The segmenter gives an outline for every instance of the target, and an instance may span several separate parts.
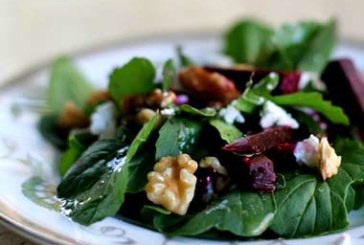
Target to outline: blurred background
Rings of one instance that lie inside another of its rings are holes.
[[[47,0],[0,0],[0,81],[3,81],[28,68],[35,64],[49,59],[60,53],[69,53],[77,50],[120,41],[124,39],[151,34],[155,35],[172,32],[195,31],[218,31],[229,25],[233,21],[240,17],[256,17],[274,25],[301,19],[308,19],[325,20],[333,17],[338,20],[340,37],[348,39],[364,40],[363,15],[364,1],[360,0],[343,1],[339,0],[308,0],[302,1],[282,0],[278,1],[266,0],[198,0],[98,0],[80,0],[76,1],[68,0],[57,1]]]
[[[336,0],[307,0],[303,1],[285,0],[274,1],[270,0],[178,0],[80,0],[76,1],[72,0],[53,1],[49,0],[0,0],[0,83],[5,81],[36,64],[44,62],[61,53],[71,53],[78,50],[120,42],[125,39],[141,36],[192,31],[219,31],[226,27],[235,20],[242,17],[254,17],[275,25],[302,19],[324,20],[335,18],[338,22],[340,38],[364,42],[363,14],[364,6],[364,0],[352,0],[348,1]],[[0,227],[0,244],[31,244],[25,240]]]

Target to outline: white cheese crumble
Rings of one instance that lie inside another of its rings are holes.
[[[233,124],[235,122],[239,123],[243,123],[245,122],[245,118],[244,117],[239,110],[235,108],[234,103],[232,103],[227,106],[228,107],[222,108],[219,112],[219,117],[223,118],[224,121],[229,124]]]
[[[161,115],[168,116],[174,116],[176,112],[177,111],[173,108],[165,108],[167,109],[162,109],[160,112]]]
[[[116,129],[116,122],[114,118],[114,106],[112,102],[107,102],[97,106],[95,111],[91,116],[91,121],[90,130],[92,134],[102,136],[100,137],[112,136]]]
[[[309,167],[314,168],[319,167],[319,156],[320,158],[319,149],[319,145],[320,139],[315,136],[311,134],[310,137],[302,141],[298,142],[294,150],[294,155],[297,161],[300,165],[306,165]]]
[[[305,88],[309,82],[311,82],[313,87],[318,90],[323,91],[327,90],[326,89],[326,86],[320,78],[318,73],[308,72],[302,72],[299,79],[298,86],[299,90],[301,90]]]
[[[268,128],[274,126],[274,125],[279,126],[288,126],[294,129],[298,128],[299,126],[298,122],[288,113],[282,108],[270,101],[266,101],[260,114],[261,115],[260,126],[263,128]]]

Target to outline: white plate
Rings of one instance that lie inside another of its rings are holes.
[[[244,244],[248,242],[222,242],[185,238],[177,238],[169,239],[158,233],[125,222],[115,218],[109,218],[88,227],[82,226],[73,222],[57,211],[57,200],[55,196],[55,185],[60,180],[55,169],[57,154],[54,149],[42,139],[36,127],[40,112],[43,108],[49,66],[47,65],[23,74],[6,86],[3,86],[0,94],[0,221],[8,227],[35,241],[46,244],[105,244],[178,244],[186,242],[190,244]],[[137,56],[147,57],[159,64],[174,55],[175,45],[180,44],[185,48],[185,52],[196,60],[205,60],[219,50],[220,46],[219,40],[216,35],[190,35],[143,39],[89,52],[85,52],[74,57],[78,65],[97,87],[106,87],[108,75],[113,67],[123,64],[132,57]],[[294,240],[279,240],[249,242],[251,244],[337,244],[343,233],[313,238]],[[364,225],[363,213],[351,213],[352,221],[352,227],[344,233],[349,234],[352,244],[364,244]],[[360,69],[364,69],[364,49],[357,45],[341,43],[336,51],[336,56],[347,56],[353,58]]]

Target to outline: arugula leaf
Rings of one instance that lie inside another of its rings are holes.
[[[271,92],[278,86],[279,82],[279,77],[277,73],[273,72],[272,72],[266,76],[262,79],[257,84],[253,86],[253,92],[258,95],[261,96],[265,97],[270,96]]]
[[[63,153],[59,162],[59,171],[61,176],[64,176],[65,174],[68,170],[77,160],[81,155],[87,148],[96,138],[95,136],[88,133],[78,133],[80,134],[75,134],[70,136],[68,140],[68,149]]]
[[[345,228],[349,225],[345,204],[343,197],[336,193],[334,188],[332,189],[328,182],[321,181],[315,175],[306,175],[302,174],[286,182],[286,188],[275,191],[275,197],[277,204],[277,211],[272,224],[270,228],[278,234],[285,237],[297,237],[317,235],[340,230]]]
[[[336,25],[334,21],[331,21],[325,25],[324,24],[312,39],[310,43],[308,43],[307,47],[297,66],[298,70],[317,72],[321,72],[325,67],[331,55],[333,49],[335,45],[335,33]]]
[[[109,78],[109,90],[111,94],[114,101],[118,102],[126,96],[128,96],[140,94],[144,94],[154,89],[156,85],[154,83],[155,72],[155,68],[149,60],[145,58],[140,58],[136,57],[131,60],[126,64],[119,68],[114,69]]]
[[[215,119],[213,119],[209,121],[210,125],[217,129],[222,139],[228,143],[229,144],[233,142],[235,140],[243,136],[242,132],[233,125],[231,124],[229,124],[221,120]]]
[[[168,90],[171,86],[173,83],[176,73],[175,67],[172,59],[168,59],[165,63],[163,67],[162,76],[162,87],[163,91],[168,91]]]
[[[260,67],[279,70],[298,70],[316,72],[321,72],[330,57],[335,41],[335,22],[331,21],[323,24],[315,22],[302,22],[288,25],[284,25],[274,32],[270,27],[258,22],[251,20],[243,20],[232,27],[225,36],[225,53],[233,58],[238,63],[245,63]]]
[[[72,197],[80,193],[89,189],[99,180],[101,175],[111,170],[107,163],[113,160],[118,154],[118,150],[119,150],[126,146],[122,144],[117,140],[111,139],[103,139],[97,141],[88,148],[81,156],[78,160],[69,170],[64,177],[62,181],[57,188],[58,196],[66,198]]]
[[[228,55],[234,59],[236,63],[245,63],[254,65],[258,65],[262,60],[266,59],[266,57],[271,51],[271,47],[267,41],[273,35],[273,30],[268,26],[262,23],[252,20],[242,20],[234,25],[225,35],[225,40],[224,53]]]
[[[318,112],[322,114],[328,119],[334,123],[338,124],[349,125],[349,118],[345,114],[342,108],[332,105],[330,101],[325,101],[320,93],[316,92],[311,92],[307,93],[303,92],[298,92],[291,94],[286,95],[274,96],[270,97],[269,99],[276,104],[282,106],[289,106],[306,107],[311,108]]]
[[[54,146],[60,150],[64,150],[67,149],[67,135],[59,129],[57,122],[58,122],[58,115],[54,114],[50,114],[48,115],[43,115],[37,125],[40,132],[43,137]]]
[[[184,54],[181,46],[177,46],[176,50],[179,61],[181,67],[186,67],[194,65],[194,63],[191,58],[190,58]]]
[[[236,101],[234,106],[239,110],[246,113],[252,113],[257,107],[262,105],[265,101],[265,99],[255,92],[253,88],[252,89],[253,83],[251,79],[247,84],[245,89],[243,93]],[[258,91],[262,92],[264,87],[268,87],[267,86],[259,85],[259,82],[257,85]]]
[[[273,219],[276,207],[273,195],[268,193],[264,194],[249,192],[236,192],[230,193],[213,203],[204,210],[190,218],[186,223],[170,233],[174,235],[197,235],[215,228],[222,231],[227,231],[237,235],[247,237],[258,236],[264,232],[269,226]]]
[[[51,66],[49,86],[48,97],[48,103],[50,107],[52,113],[59,114],[62,110],[65,103],[70,101],[80,108],[83,108],[88,97],[93,90],[90,84],[81,72],[77,68],[69,57],[63,56],[55,60]]]
[[[318,176],[304,174],[298,175],[286,181],[286,188],[275,191],[275,196],[277,204],[277,212],[271,227],[276,232],[281,236],[290,237],[312,236],[341,230],[345,228],[349,225],[347,212],[354,207],[353,198],[355,194],[353,193],[352,184],[364,182],[364,148],[357,142],[349,140],[340,140],[335,146],[337,154],[342,156],[342,160],[338,174],[326,181],[322,181]],[[354,205],[358,206],[361,204],[357,203]]]
[[[127,148],[117,140],[111,139],[104,139],[96,142],[87,149],[76,163],[67,173],[57,189],[58,196],[66,201],[64,208],[69,211],[69,216],[75,221],[81,224],[88,225],[100,220],[108,216],[113,215],[117,212],[124,199],[124,192],[126,188],[126,179],[123,175],[127,172],[124,168],[122,172],[124,161]]]
[[[165,156],[174,156],[178,155],[182,153],[192,154],[196,147],[198,143],[199,139],[202,129],[202,124],[199,122],[185,118],[170,118],[162,127],[159,132],[159,136],[156,143],[156,154],[155,159],[158,160]]]
[[[184,104],[180,106],[179,105],[178,109],[183,112],[193,115],[195,115],[207,117],[212,117],[216,115],[216,111],[214,108],[208,107],[202,109],[198,109],[193,107],[192,106],[187,104]]]
[[[143,127],[133,141],[127,154],[126,159],[127,164],[128,168],[128,185],[127,192],[135,193],[143,190],[145,185],[147,182],[147,173],[152,170],[154,165],[154,161],[152,161],[155,151],[154,144],[148,144],[148,140],[149,140],[152,134],[158,127],[162,119],[161,119],[161,115],[157,114],[149,120]]]

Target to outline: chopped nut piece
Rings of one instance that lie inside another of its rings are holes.
[[[227,175],[227,171],[224,166],[222,166],[218,158],[214,157],[204,157],[200,162],[200,167],[205,168],[211,167],[212,168],[216,170],[216,172],[226,176]]]
[[[127,114],[130,113],[134,113],[144,107],[145,103],[145,101],[144,97],[140,95],[135,95],[137,96],[126,96],[121,102],[120,107],[122,111],[123,112]]]
[[[337,156],[337,155],[334,148],[329,144],[327,138],[323,137],[320,142],[319,146],[320,158],[320,169],[322,177],[325,180],[337,174],[339,168],[341,163],[341,156]]]
[[[143,124],[149,121],[156,113],[156,112],[150,109],[146,108],[142,109],[137,115],[137,119],[138,123]]]
[[[190,67],[183,70],[179,73],[179,80],[184,89],[192,96],[200,100],[208,102],[214,104],[219,104],[223,106],[229,104],[233,100],[240,96],[240,92],[236,88],[233,82],[228,79],[222,75],[218,73],[211,73],[206,70],[202,68],[196,67]]]
[[[155,89],[147,95],[146,100],[146,104],[152,107],[153,108],[163,108],[169,105],[174,103],[176,99],[176,96],[174,92],[172,91],[162,92],[162,90],[160,89]]]
[[[111,96],[109,92],[110,91],[106,91],[102,90],[100,91],[96,91],[91,94],[88,99],[86,103],[89,106],[94,106],[102,102],[104,102],[110,100],[111,100]]]
[[[83,128],[88,126],[90,122],[89,119],[85,113],[72,102],[67,102],[64,106],[64,107],[58,119],[58,124],[61,128],[68,129],[79,128]]]
[[[190,156],[186,154],[182,154],[175,157],[167,156],[169,157],[164,157],[154,165],[154,171],[148,172],[148,182],[145,188],[146,193],[149,200],[156,204],[159,204],[163,206],[168,210],[180,215],[186,214],[188,207],[194,196],[195,188],[197,180],[196,176],[194,174],[198,167],[197,162],[190,158]]]
[[[311,134],[309,138],[297,143],[297,144],[294,150],[294,154],[298,163],[300,164],[304,164],[311,168],[317,168],[320,170],[323,181],[337,174],[339,167],[341,163],[341,157],[336,155],[334,148],[330,146],[326,137],[319,139]]]

